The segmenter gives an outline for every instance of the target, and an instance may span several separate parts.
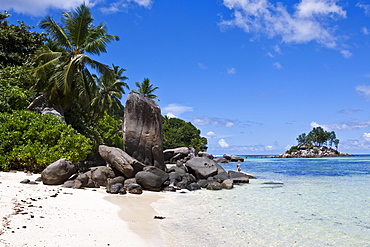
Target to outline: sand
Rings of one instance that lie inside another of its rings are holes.
[[[160,230],[161,220],[153,218],[158,215],[151,205],[163,197],[163,193],[149,192],[145,191],[143,195],[115,195],[107,194],[104,188],[94,189],[70,189],[57,186],[46,186],[41,183],[35,184],[24,184],[20,183],[24,178],[33,181],[41,175],[37,174],[32,175],[21,172],[0,172],[0,246],[46,246],[50,247],[57,246],[120,246],[135,247],[166,246]]]

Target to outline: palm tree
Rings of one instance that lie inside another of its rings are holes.
[[[72,99],[78,98],[89,102],[89,106],[92,99],[93,91],[96,88],[94,79],[87,67],[88,66],[106,77],[113,77],[108,66],[93,59],[85,54],[99,55],[106,51],[107,44],[115,40],[120,40],[117,36],[108,35],[105,24],[93,25],[93,18],[89,9],[84,3],[71,12],[63,12],[62,17],[61,24],[57,23],[51,17],[47,17],[40,22],[40,27],[46,30],[50,36],[53,45],[48,46],[46,50],[40,53],[36,58],[36,62],[40,64],[34,71],[36,76],[43,84],[48,98],[55,101],[62,106],[63,110],[67,109]]]
[[[157,99],[159,100],[157,96],[153,94],[154,91],[160,88],[158,87],[153,88],[153,84],[150,84],[150,80],[148,78],[144,78],[143,82],[141,83],[136,81],[135,83],[138,88],[138,91],[134,90],[132,90],[132,92],[137,93],[144,96],[149,98],[152,99]]]
[[[127,70],[123,68],[119,69],[119,66],[115,66],[113,63],[112,67],[113,79],[109,77],[104,76],[104,75],[98,78],[96,75],[92,75],[95,81],[98,88],[97,92],[91,103],[91,105],[94,109],[98,116],[102,116],[103,113],[106,112],[111,115],[121,114],[123,110],[123,107],[120,100],[125,93],[124,88],[130,89],[129,87],[123,80],[129,79],[127,77],[122,75],[122,73]]]

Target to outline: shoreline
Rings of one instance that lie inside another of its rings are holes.
[[[24,184],[20,183],[24,178],[33,181],[41,175],[37,174],[27,174],[23,172],[0,172],[0,214],[1,218],[0,239],[0,246],[123,246],[139,247],[164,246],[165,240],[162,236],[160,228],[160,220],[154,219],[157,214],[152,204],[160,200],[163,196],[155,192],[144,191],[142,195],[114,195],[105,193],[105,188],[91,189],[74,189],[45,185],[41,182],[37,184]]]

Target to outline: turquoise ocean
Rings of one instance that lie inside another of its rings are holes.
[[[244,156],[238,156],[247,158],[244,162],[240,163],[242,170],[255,175],[257,179],[250,180],[250,184],[236,185],[233,190],[211,191],[203,190],[184,193],[180,193],[161,199],[153,205],[160,214],[167,218],[161,222],[162,232],[169,246],[360,246],[370,246],[370,155],[361,155],[353,157],[342,157],[307,159],[284,159]],[[236,170],[236,163],[221,164],[227,170]],[[279,182],[276,184],[266,184],[266,182]]]

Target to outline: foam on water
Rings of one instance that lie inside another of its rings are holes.
[[[162,223],[162,227],[171,246],[370,246],[370,157],[363,157],[316,159],[259,159],[251,160],[241,163],[242,169],[259,177],[248,184],[237,186],[232,190],[212,191],[205,190],[180,194],[160,200],[155,206],[161,214],[167,217]],[[285,184],[263,184],[268,181],[283,181]],[[235,163],[225,165],[226,169],[235,169]]]

